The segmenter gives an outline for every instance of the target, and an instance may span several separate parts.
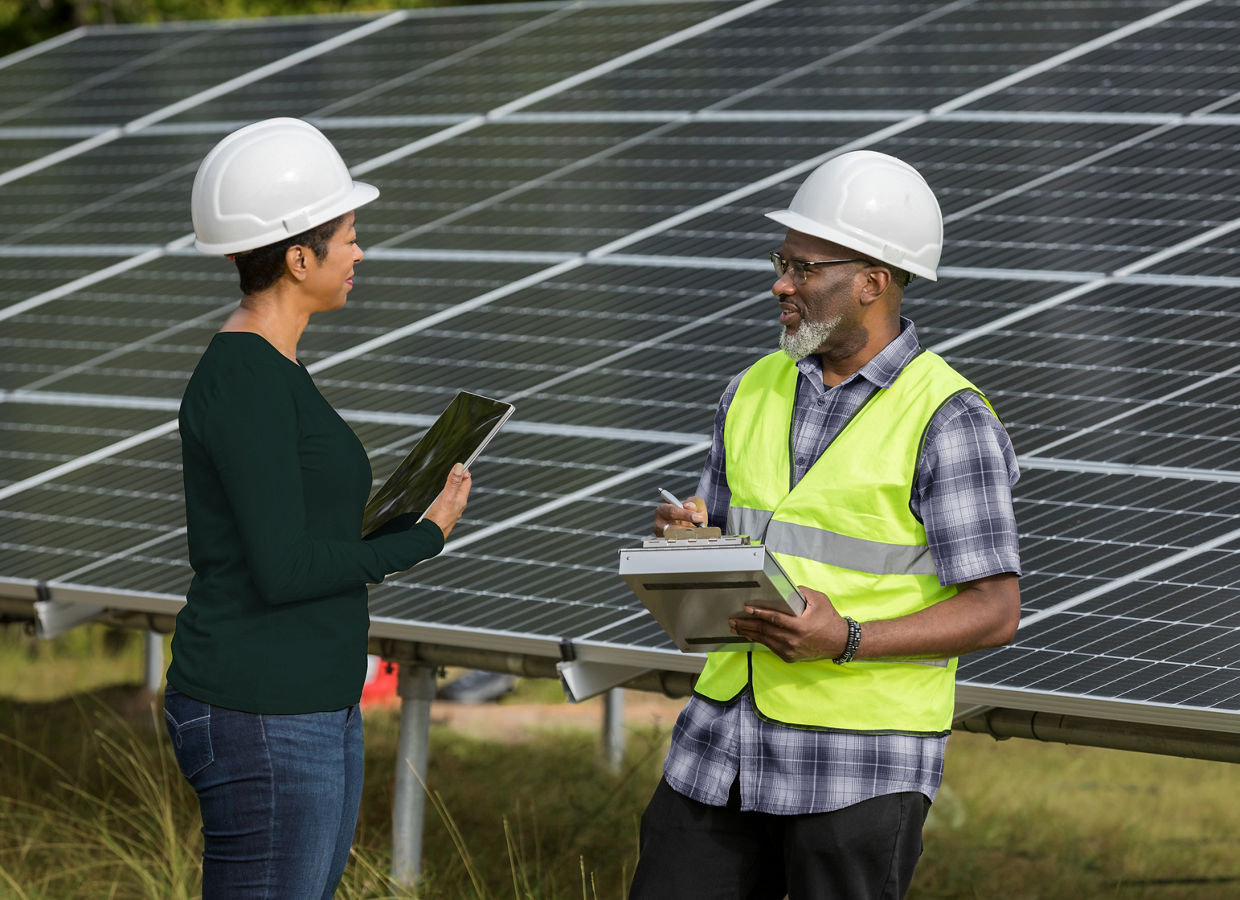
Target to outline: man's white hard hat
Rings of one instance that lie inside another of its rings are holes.
[[[836,156],[816,168],[798,189],[787,210],[772,211],[765,215],[788,228],[836,243],[850,250],[930,280],[936,280],[943,239],[942,214],[935,195],[921,175],[912,166],[890,155],[861,149]]]
[[[190,203],[197,249],[209,255],[228,255],[255,249],[301,233],[377,199],[380,191],[371,185],[353,181],[344,162],[330,141],[314,126],[294,118],[273,118],[248,125],[224,137],[204,158],[196,174]]]

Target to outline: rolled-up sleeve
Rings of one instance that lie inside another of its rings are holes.
[[[1011,490],[1020,476],[1016,456],[1006,430],[980,397],[968,391],[952,398],[935,416],[928,427],[912,498],[912,509],[925,526],[941,584],[961,584],[994,574],[1009,573],[1020,574],[1018,535]]]

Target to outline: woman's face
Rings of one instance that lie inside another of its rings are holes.
[[[316,299],[315,311],[323,311],[340,308],[345,305],[348,293],[353,286],[354,266],[364,258],[364,254],[357,242],[354,212],[346,215],[339,228],[329,241],[327,254],[321,262],[312,252],[308,256],[308,273],[304,287]]]

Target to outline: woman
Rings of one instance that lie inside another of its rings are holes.
[[[361,516],[373,480],[365,451],[355,435],[318,392],[297,355],[298,340],[312,314],[343,307],[363,253],[356,240],[354,210],[378,196],[376,188],[352,181],[341,158],[320,131],[297,119],[272,119],[245,127],[223,139],[203,160],[194,183],[192,205],[198,249],[235,259],[243,298],[205,350],[185,390],[180,412],[189,555],[194,574],[173,640],[164,713],[179,765],[198,795],[203,821],[203,898],[331,898],[347,861],[360,801],[364,745],[358,703],[365,674],[368,621],[366,586],[437,554],[465,507],[471,477],[458,463],[424,520],[404,515],[362,539]]]

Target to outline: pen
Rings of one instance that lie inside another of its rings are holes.
[[[683,503],[674,495],[665,489],[659,488],[658,492],[663,499],[672,504],[681,508],[685,508]],[[700,526],[695,523],[690,523],[695,527],[705,527],[705,521]]]

